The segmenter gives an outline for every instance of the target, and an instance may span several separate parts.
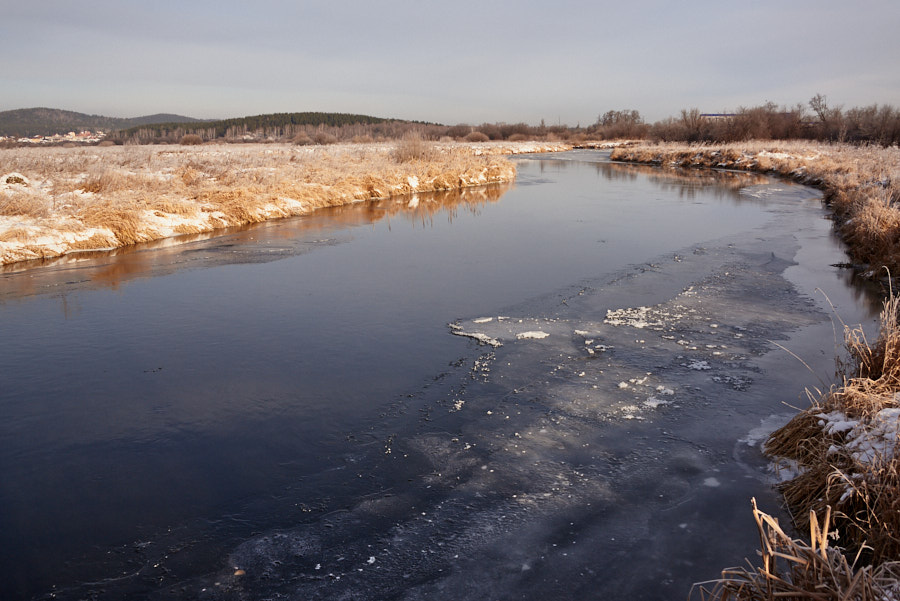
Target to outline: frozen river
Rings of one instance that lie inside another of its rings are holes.
[[[761,437],[807,403],[803,388],[828,386],[834,371],[836,317],[874,328],[873,299],[833,265],[844,260],[815,190],[742,173],[668,175],[654,169],[610,164],[601,152],[577,151],[519,160],[515,186],[355,205],[171,245],[164,243],[30,269],[0,271],[0,471],[0,557],[6,569],[0,587],[2,599],[567,599],[684,599],[693,584],[754,556],[757,539],[749,509],[752,496],[766,512],[780,512],[770,472],[757,447]]]

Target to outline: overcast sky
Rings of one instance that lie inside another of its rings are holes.
[[[693,107],[712,113],[771,101],[781,105],[805,104],[816,93],[826,94],[830,105],[859,106],[876,103],[900,106],[900,0],[888,0],[604,1],[390,0],[386,1],[178,0],[0,0],[0,110],[42,106],[120,117],[166,112],[202,118],[224,118],[275,112],[314,111],[355,113],[447,123],[509,122],[591,124],[606,110],[636,109],[651,122]]]

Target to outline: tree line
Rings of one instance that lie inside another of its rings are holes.
[[[871,105],[846,109],[840,106],[829,106],[826,96],[817,93],[806,105],[800,104],[790,107],[780,107],[770,102],[754,107],[742,107],[731,113],[703,113],[698,108],[682,109],[678,117],[672,117],[650,124],[645,122],[637,111],[609,111],[600,116],[590,131],[603,139],[629,138],[662,141],[703,142],[736,142],[754,139],[802,139],[854,143],[871,143],[886,146],[900,144],[900,110],[890,105]]]
[[[679,115],[651,123],[645,121],[639,111],[631,109],[607,111],[599,115],[596,122],[586,127],[577,126],[516,123],[494,123],[445,125],[350,114],[314,112],[280,113],[214,121],[188,123],[180,122],[141,125],[115,131],[106,138],[116,144],[202,143],[216,141],[232,143],[251,142],[292,142],[296,144],[328,144],[340,142],[368,142],[400,139],[412,133],[426,140],[507,141],[529,140],[564,141],[576,144],[596,140],[632,139],[637,140],[699,142],[736,142],[754,139],[804,139],[856,143],[872,143],[887,146],[900,144],[900,110],[890,105],[872,105],[847,109],[829,104],[825,96],[818,94],[805,103],[785,108],[770,102],[757,106],[739,108],[733,112],[705,113],[698,108],[682,109]]]

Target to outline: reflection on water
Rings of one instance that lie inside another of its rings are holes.
[[[322,209],[312,215],[180,236],[103,251],[86,251],[48,259],[41,259],[0,266],[0,277],[3,284],[0,301],[42,293],[52,293],[75,286],[104,287],[117,290],[122,283],[137,277],[158,276],[197,266],[198,252],[207,260],[209,252],[216,251],[223,262],[267,262],[306,251],[311,246],[326,244],[335,241],[314,237],[319,233],[352,228],[400,218],[414,225],[429,226],[439,214],[452,223],[461,213],[477,215],[484,205],[497,202],[513,184],[501,184],[482,187],[436,192]]]
[[[626,181],[633,182],[643,177],[659,186],[662,190],[675,192],[682,198],[694,198],[701,190],[705,195],[711,191],[719,198],[728,198],[739,201],[747,201],[753,198],[739,194],[742,188],[766,184],[770,180],[766,175],[737,171],[722,171],[676,168],[668,168],[664,170],[655,166],[632,163],[614,163],[597,159],[607,157],[608,153],[585,156],[576,152],[567,160],[549,159],[537,160],[541,174],[559,173],[565,171],[571,167],[586,162],[591,165],[599,176],[610,182]]]

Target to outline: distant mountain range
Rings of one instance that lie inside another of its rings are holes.
[[[205,120],[171,114],[157,114],[131,118],[119,118],[86,114],[70,111],[43,107],[11,110],[0,112],[0,136],[28,137],[37,136],[46,136],[86,130],[96,131],[101,130],[106,132],[159,123],[199,123]]]

